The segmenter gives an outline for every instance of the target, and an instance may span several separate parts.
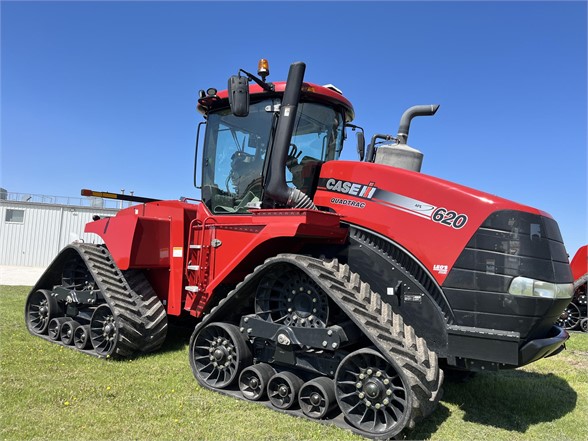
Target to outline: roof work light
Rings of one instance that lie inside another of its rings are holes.
[[[270,73],[269,68],[269,64],[267,60],[263,58],[259,60],[258,65],[258,75],[261,76],[262,80],[265,81],[265,79]]]

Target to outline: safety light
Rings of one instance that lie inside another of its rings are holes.
[[[268,61],[265,59],[260,59],[258,63],[258,75],[261,76],[262,80],[265,81],[265,78],[270,74]]]
[[[216,96],[217,92],[217,90],[218,89],[210,87],[212,88],[208,88],[206,92],[208,96]]]

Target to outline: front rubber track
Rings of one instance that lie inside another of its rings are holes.
[[[63,249],[41,277],[31,293],[41,288],[50,289],[61,283],[60,277],[61,269],[66,261],[75,254],[83,261],[94,280],[105,302],[110,308],[114,315],[118,333],[116,344],[112,352],[105,357],[126,358],[141,353],[151,352],[159,349],[165,340],[167,332],[167,315],[164,307],[141,270],[120,271],[107,248],[103,245],[83,244],[71,244]],[[90,353],[97,355],[94,350],[83,350]]]
[[[412,327],[404,323],[402,317],[394,313],[390,305],[382,301],[379,295],[371,290],[369,285],[361,281],[359,275],[350,271],[348,265],[340,264],[336,259],[327,261],[311,257],[293,254],[281,254],[267,260],[250,274],[196,326],[192,339],[209,323],[217,321],[238,321],[240,315],[248,313],[246,309],[261,277],[275,265],[288,264],[296,267],[311,277],[335,303],[359,328],[371,342],[391,364],[400,366],[408,379],[408,387],[412,392],[410,417],[404,428],[412,429],[416,423],[433,412],[441,396],[443,377],[443,372],[439,367],[436,354],[428,349],[426,342],[416,335]],[[368,437],[374,436],[349,426],[347,428]]]

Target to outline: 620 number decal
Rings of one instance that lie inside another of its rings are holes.
[[[448,210],[444,208],[440,207],[435,210],[432,215],[431,219],[435,222],[458,229],[459,229],[466,225],[468,218],[465,214],[459,214],[454,211]]]

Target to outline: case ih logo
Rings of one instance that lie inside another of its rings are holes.
[[[377,189],[374,182],[371,182],[367,185],[346,181],[339,180],[331,178],[326,181],[325,186],[327,190],[340,193],[358,197],[366,199],[371,199]]]

